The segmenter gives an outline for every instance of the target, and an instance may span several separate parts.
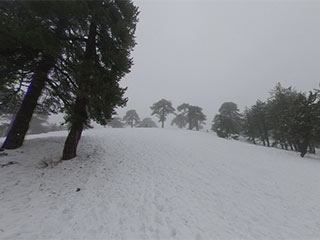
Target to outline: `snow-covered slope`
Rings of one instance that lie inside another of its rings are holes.
[[[230,141],[218,138],[212,134],[188,131],[153,129],[106,129],[86,131],[81,141],[77,159],[61,163],[54,167],[39,168],[39,162],[43,160],[58,160],[61,154],[65,133],[46,134],[29,139],[22,148],[9,152],[8,156],[0,157],[1,165],[12,160],[18,164],[0,167],[0,239],[191,239],[316,239],[320,237],[320,160],[308,158],[302,159],[295,153],[261,147],[235,141]]]

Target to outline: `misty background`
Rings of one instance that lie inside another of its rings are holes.
[[[319,87],[320,77],[320,27],[320,3],[313,1],[202,1],[155,1],[137,0],[133,2],[138,6],[140,11],[136,34],[137,45],[132,55],[134,63],[130,73],[120,82],[122,87],[128,87],[126,94],[129,100],[126,108],[116,110],[121,118],[128,109],[136,109],[141,119],[151,115],[150,105],[163,98],[172,101],[175,108],[183,102],[202,107],[204,112],[207,116],[207,127],[211,122],[221,104],[226,101],[232,101],[236,103],[241,111],[247,106],[253,105],[257,99],[266,100],[269,96],[270,91],[279,81],[284,87],[292,86],[301,91],[308,91]],[[170,126],[168,120],[165,126]]]

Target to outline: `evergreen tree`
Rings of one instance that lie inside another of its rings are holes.
[[[133,110],[128,110],[123,118],[123,121],[127,122],[125,123],[131,126],[132,129],[134,125],[135,126],[139,124],[140,120],[140,119],[136,111],[132,109]]]
[[[300,142],[299,138],[295,132],[296,125],[295,123],[297,118],[299,114],[299,107],[296,103],[300,104],[298,99],[302,97],[298,92],[290,87],[284,89],[279,82],[271,92],[271,97],[268,103],[268,121],[271,127],[271,131],[272,137],[275,141],[272,145],[280,145],[282,149],[288,150],[288,147],[297,151],[299,151]]]
[[[215,115],[213,122],[212,129],[212,130],[216,132],[219,137],[225,138],[229,137],[233,135],[237,135],[240,133],[241,125],[241,116],[239,112],[238,108],[236,104],[232,102],[226,102],[221,105],[221,106],[219,110],[219,114]]]
[[[58,58],[62,56],[62,50],[69,44],[67,35],[67,30],[72,26],[77,18],[76,9],[81,8],[84,2],[82,1],[78,3],[72,2],[9,1],[1,2],[0,15],[1,21],[0,30],[1,38],[0,51],[1,55],[0,60],[1,66],[0,76],[1,92],[11,92],[11,96],[20,93],[24,86],[27,88],[7,137],[3,145],[4,148],[13,149],[21,146],[37,103],[48,81],[48,77],[55,65]],[[45,98],[48,104],[52,103]]]
[[[248,137],[248,140],[252,142],[254,144],[256,144],[256,139],[259,138],[259,134],[257,124],[256,119],[253,113],[252,109],[250,109],[246,108],[243,114],[244,118],[243,119],[243,132],[246,137]]]
[[[295,139],[295,141],[298,141],[298,146],[301,157],[304,157],[307,152],[308,147],[310,148],[311,152],[315,152],[314,146],[315,140],[315,136],[313,135],[315,127],[313,123],[313,119],[317,117],[312,114],[314,114],[313,109],[316,99],[316,93],[315,95],[311,91],[307,97],[305,94],[299,93],[294,103],[294,107],[295,111],[293,111],[291,123],[289,131],[289,142],[292,143],[291,139]]]
[[[244,114],[243,126],[245,133],[249,138],[250,136],[252,140],[255,141],[255,138],[259,138],[260,141],[262,141],[263,145],[266,146],[270,147],[269,134],[269,126],[267,123],[267,107],[266,103],[262,102],[263,101],[258,100],[255,105],[250,108],[252,109],[247,109]]]
[[[303,158],[309,149],[310,153],[315,153],[315,146],[319,140],[319,120],[320,116],[319,93],[317,90],[308,94],[298,92],[291,87],[283,88],[279,82],[271,92],[271,98],[265,103],[259,101],[253,106],[245,111],[244,116],[244,122],[243,126],[245,135],[248,136],[251,141],[255,142],[256,137],[260,139],[264,145],[270,146],[270,138],[274,141],[272,146],[279,146],[283,149],[289,150],[298,151]]]
[[[119,117],[116,117],[112,118],[112,120],[110,122],[109,121],[107,125],[112,127],[113,128],[122,128],[124,127],[124,123],[123,123],[121,118]]]
[[[202,129],[202,124],[204,124],[206,120],[206,115],[202,113],[202,108],[197,106],[193,106],[189,104],[183,103],[177,107],[177,110],[180,112],[179,115],[185,117],[183,118],[187,119],[189,131],[195,128],[198,131],[201,127]],[[178,117],[181,118],[183,117]]]
[[[175,109],[173,107],[171,102],[167,100],[163,99],[161,99],[161,100],[155,103],[151,106],[152,114],[150,115],[155,115],[159,118],[159,122],[163,123],[161,124],[162,128],[164,128],[164,123],[166,120],[168,114],[176,112],[175,111]]]
[[[188,124],[188,120],[186,116],[182,114],[177,114],[174,118],[171,123],[171,125],[175,125],[179,127],[179,128],[183,128]]]
[[[3,66],[14,66],[7,69],[2,67],[0,73],[4,72],[6,77],[1,82],[1,89],[6,89],[11,86],[15,86],[19,75],[24,77],[22,83],[30,83],[4,145],[7,148],[15,148],[21,146],[33,112],[43,90],[47,87],[49,95],[58,97],[57,103],[61,104],[67,113],[66,120],[71,127],[65,145],[62,159],[70,159],[76,155],[76,150],[83,128],[89,125],[91,119],[105,125],[114,112],[115,107],[125,105],[127,99],[123,97],[125,90],[119,86],[120,79],[129,71],[132,64],[130,54],[135,44],[134,36],[138,12],[136,7],[129,1],[96,0],[95,1],[61,2],[31,2],[19,1],[11,3],[2,3],[0,12],[2,20],[0,31],[4,43],[8,40],[9,44],[4,45],[0,52],[13,58],[0,57]]]
[[[135,44],[135,27],[136,27],[138,11],[131,1],[113,1],[102,0],[98,1],[88,1],[88,8],[91,14],[87,18],[87,31],[82,34],[87,35],[85,45],[85,53],[75,57],[78,59],[75,69],[72,73],[76,84],[73,103],[68,111],[67,121],[71,123],[71,127],[64,146],[62,160],[70,159],[76,156],[77,146],[84,128],[89,125],[91,119],[105,126],[114,113],[115,115],[115,108],[125,106],[127,99],[123,97],[126,89],[119,87],[119,82],[124,75],[129,72],[132,64],[132,60],[130,54]]]
[[[157,126],[155,122],[150,118],[144,118],[138,125],[138,127],[147,128],[156,128]]]

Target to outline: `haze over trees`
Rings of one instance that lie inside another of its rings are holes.
[[[166,120],[168,115],[171,114],[175,113],[175,109],[173,107],[171,102],[165,99],[161,99],[161,100],[155,103],[150,107],[152,111],[151,115],[155,115],[158,119],[159,117],[159,122],[161,122],[161,127],[164,128],[164,123]]]
[[[124,127],[124,123],[122,122],[122,118],[118,117],[113,117],[111,121],[109,121],[107,125],[112,127],[113,128],[122,128]]]
[[[136,110],[132,109],[127,111],[123,118],[123,121],[132,128],[135,126],[137,126],[140,121],[140,119],[138,113],[137,114]]]
[[[183,128],[186,127],[187,123],[188,125],[188,120],[186,116],[184,114],[180,113],[181,114],[177,114],[174,118],[171,123],[171,125],[175,125],[179,128]]]
[[[268,114],[267,104],[259,100],[258,100],[255,105],[253,105],[250,109],[246,109],[244,112],[243,125],[244,135],[248,137],[251,142],[256,143],[256,139],[260,140],[263,144],[265,146],[271,147],[270,146],[269,134],[270,128],[270,124],[267,119],[267,112]]]
[[[185,103],[183,103],[177,107],[178,113],[179,111],[178,116],[179,114],[181,119],[182,117],[186,119],[188,124],[188,129],[191,130],[195,128],[197,130],[201,129],[206,120],[206,115],[202,112],[202,108],[197,106],[195,106]]]
[[[151,118],[147,117],[148,118],[145,118],[141,121],[139,122],[138,127],[149,128],[156,128],[157,126],[157,125]]]
[[[320,99],[319,90],[315,90],[308,93],[299,92],[291,87],[285,88],[279,82],[270,93],[270,98],[265,102],[258,100],[254,106],[246,108],[242,116],[239,112],[235,103],[224,103],[219,110],[219,114],[215,116],[212,128],[219,137],[227,138],[234,134],[240,134],[247,137],[248,141],[256,144],[260,143],[265,146],[279,147],[286,150],[290,150],[300,152],[301,157],[304,157],[307,152],[315,153],[315,148],[320,144],[320,120]]]

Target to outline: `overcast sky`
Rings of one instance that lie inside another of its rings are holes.
[[[258,99],[265,100],[269,95],[270,89],[274,87],[277,82],[281,82],[284,86],[293,86],[298,90],[307,91],[320,86],[320,2],[302,1],[217,1],[149,0],[138,0],[134,3],[139,7],[140,12],[136,35],[137,45],[133,53],[134,64],[130,73],[123,79],[121,84],[128,87],[126,95],[129,100],[126,108],[117,110],[121,117],[129,109],[136,109],[141,118],[151,116],[150,106],[155,102],[163,98],[170,100],[176,106],[184,102],[202,107],[210,123],[221,104],[226,101],[234,101],[242,111],[245,106],[251,106]]]

